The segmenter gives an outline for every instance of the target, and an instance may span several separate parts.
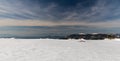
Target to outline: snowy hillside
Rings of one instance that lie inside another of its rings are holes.
[[[49,39],[0,39],[0,61],[120,61],[120,43],[119,39],[115,40],[84,40],[87,42],[79,42],[79,40],[59,40],[55,39],[57,40]]]

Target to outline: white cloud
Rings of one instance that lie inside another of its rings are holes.
[[[119,19],[117,20],[112,21],[100,22],[87,22],[83,21],[79,22],[75,21],[67,21],[57,22],[53,21],[52,23],[52,21],[38,20],[20,20],[6,19],[1,19],[0,22],[0,26],[64,26],[62,25],[67,26],[77,26],[75,25],[79,26],[83,26],[92,27],[105,28],[109,28],[120,27],[120,23],[119,25],[120,21]]]

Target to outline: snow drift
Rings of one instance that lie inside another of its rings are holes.
[[[0,39],[0,61],[120,61],[120,50],[119,45],[120,47],[120,42],[115,40],[83,40],[87,42],[78,42],[81,40],[66,40],[50,39]]]

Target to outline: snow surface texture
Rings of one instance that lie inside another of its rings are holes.
[[[120,61],[120,43],[119,39],[115,40],[84,40],[87,42],[78,42],[81,40],[59,40],[55,39],[57,40],[49,39],[0,39],[0,61]]]

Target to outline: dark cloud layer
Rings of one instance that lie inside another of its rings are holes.
[[[24,4],[26,4],[23,6],[27,6],[25,8],[29,11],[30,9],[30,12],[34,13],[34,15],[32,14],[27,13],[32,16],[34,17],[32,18],[35,19],[37,18],[41,20],[46,20],[61,21],[68,21],[66,20],[70,21],[68,20],[75,21],[100,21],[104,20],[103,21],[119,18],[119,14],[118,10],[120,9],[119,4],[120,1],[118,0],[58,0],[60,1],[56,0],[33,0],[35,1],[26,0],[26,2],[24,1],[20,1]],[[25,12],[24,14],[26,14]]]
[[[54,21],[70,21],[68,20],[75,21],[91,21],[89,22],[96,21],[101,21],[112,20],[117,18],[119,19],[120,12],[118,11],[120,10],[119,3],[120,1],[118,0],[1,0],[0,3],[1,7],[0,5],[0,18],[4,18],[21,19],[33,19],[44,20],[44,21],[46,20],[51,21],[49,20]]]

